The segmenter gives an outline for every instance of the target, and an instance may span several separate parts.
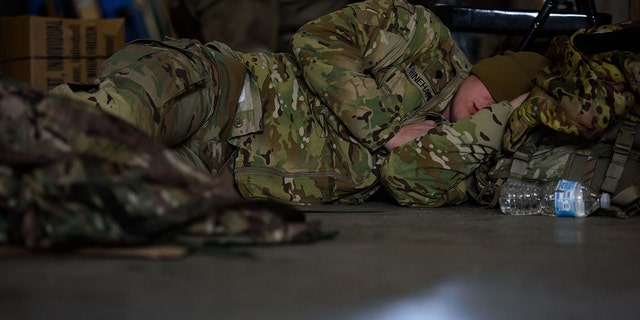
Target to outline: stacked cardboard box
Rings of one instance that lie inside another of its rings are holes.
[[[94,20],[25,16],[7,17],[0,19],[0,70],[4,73],[29,83],[38,89],[47,90],[59,84],[66,82],[87,82],[96,76],[103,61],[124,45],[125,37],[125,26],[124,19],[98,19]]]

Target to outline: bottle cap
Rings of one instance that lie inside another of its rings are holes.
[[[600,206],[602,209],[606,209],[609,208],[610,204],[610,195],[607,193],[602,193],[601,197],[600,198]]]

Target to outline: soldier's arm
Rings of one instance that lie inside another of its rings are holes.
[[[393,150],[388,157],[382,167],[382,182],[385,187],[400,204],[408,206],[424,206],[433,207],[451,204],[458,204],[466,200],[466,178],[481,164],[501,149],[503,134],[513,107],[507,102],[502,102],[483,109],[474,115],[451,124],[446,124],[432,130],[422,137]]]
[[[412,23],[426,24],[426,16],[432,14],[421,9],[419,13],[410,5],[403,1],[369,1],[356,4],[322,17],[302,27],[293,37],[292,41],[294,52],[304,73],[305,80],[311,89],[347,127],[350,133],[359,141],[372,150],[380,148],[397,132],[404,117],[422,104],[421,96],[417,88],[410,83],[400,65],[408,54],[416,54],[407,49],[409,41],[419,42],[422,50],[427,50],[431,46],[437,47],[442,33],[448,33],[445,27],[437,20],[430,21],[429,32],[420,32],[418,36],[423,38],[418,40],[410,38]]]

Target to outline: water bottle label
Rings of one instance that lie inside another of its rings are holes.
[[[575,190],[577,186],[577,182],[565,180],[560,180],[556,188],[555,197],[555,207],[557,216],[562,216],[575,217]]]

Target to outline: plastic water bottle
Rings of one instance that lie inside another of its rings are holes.
[[[604,193],[600,194],[582,183],[563,179],[550,182],[529,182],[509,179],[501,188],[499,202],[502,213],[513,215],[545,215],[556,216],[585,217],[591,214],[600,208],[605,209],[609,207],[610,201],[610,197],[608,193]]]

